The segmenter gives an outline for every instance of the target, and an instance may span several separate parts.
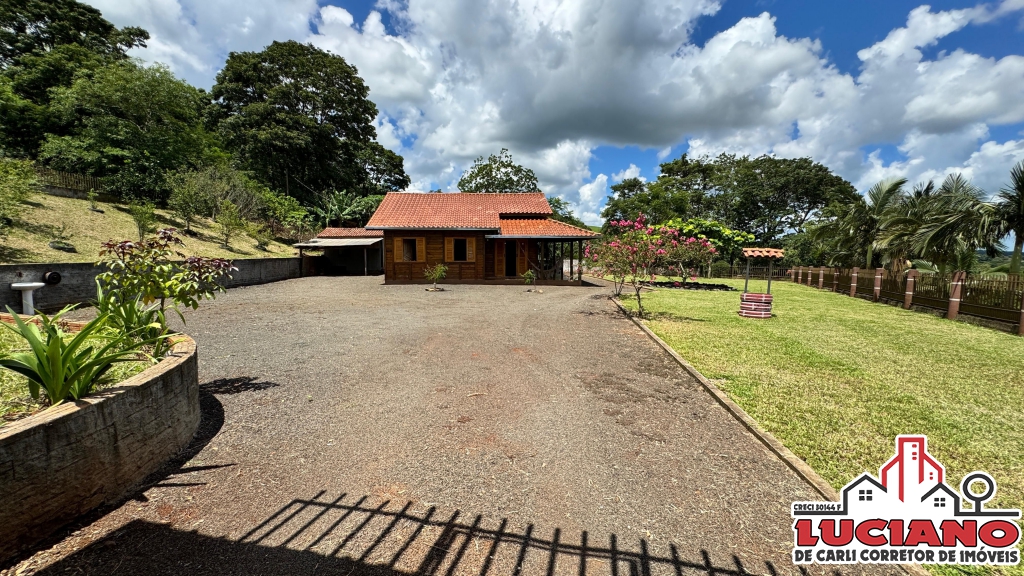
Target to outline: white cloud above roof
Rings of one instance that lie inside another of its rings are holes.
[[[862,68],[852,75],[836,69],[820,40],[781,36],[771,13],[742,19],[698,46],[689,37],[701,18],[718,12],[720,3],[706,0],[490,0],[380,0],[362,23],[343,8],[317,5],[313,0],[88,0],[117,25],[143,25],[154,37],[140,57],[167,62],[177,74],[207,87],[230,50],[257,50],[277,38],[307,41],[341,55],[357,66],[382,114],[377,121],[381,142],[402,154],[414,182],[422,189],[433,183],[449,190],[474,158],[508,147],[517,160],[535,169],[546,192],[567,198],[593,223],[607,190],[608,175],[592,176],[588,167],[595,147],[633,145],[654,151],[688,143],[692,154],[724,152],[808,156],[827,165],[863,189],[882,176],[902,175],[914,180],[963,169],[993,193],[1007,174],[1010,162],[1024,158],[1020,140],[994,141],[990,128],[1024,122],[1024,56],[985,57],[957,49],[927,58],[922,50],[965,27],[1022,14],[1024,0],[939,12],[922,5],[909,11],[905,24],[858,52]],[[889,163],[860,149],[880,143],[893,143],[905,158]],[[396,33],[387,32],[380,16],[386,9]],[[611,175],[613,183],[632,168]]]

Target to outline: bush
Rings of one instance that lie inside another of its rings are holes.
[[[31,163],[27,161],[4,158],[0,158],[0,239],[5,238],[13,221],[20,215],[23,202],[33,190],[36,183],[36,176],[35,171]]]
[[[235,269],[227,259],[197,257],[186,257],[175,249],[184,244],[173,229],[159,230],[156,236],[137,243],[132,241],[108,242],[102,245],[100,264],[107,269],[96,277],[103,292],[115,292],[121,302],[139,298],[146,306],[158,301],[161,312],[169,306],[176,310],[181,306],[196,309],[202,299],[213,298],[216,292],[224,290],[217,282]],[[184,259],[179,262],[173,262],[174,257]]]
[[[220,205],[218,213],[215,220],[219,226],[219,231],[225,248],[230,247],[230,240],[246,227],[246,223],[240,214],[237,206],[229,200],[223,200]]]
[[[140,241],[141,242],[145,239],[146,235],[150,233],[156,224],[156,217],[153,204],[146,202],[137,203],[133,202],[128,206],[128,211],[136,225]]]
[[[711,278],[725,278],[731,275],[732,268],[730,263],[725,261],[717,261],[712,264],[710,268]]]
[[[439,263],[434,266],[426,268],[424,272],[425,278],[433,283],[433,288],[436,289],[437,282],[445,278],[448,270],[448,267],[442,263]]]
[[[191,225],[199,216],[211,213],[214,197],[211,191],[216,187],[217,183],[208,171],[197,172],[193,171],[176,172],[167,178],[171,189],[168,205],[174,213],[183,223],[187,233],[191,233]]]
[[[250,224],[248,227],[248,233],[256,242],[256,248],[260,250],[267,251],[270,243],[274,240],[274,235],[267,225],[259,224]]]

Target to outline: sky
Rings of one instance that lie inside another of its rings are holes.
[[[379,111],[376,123],[379,142],[403,156],[414,190],[453,190],[461,173],[477,158],[508,148],[516,161],[536,171],[544,192],[566,199],[586,222],[596,224],[612,185],[626,177],[657,178],[660,163],[687,153],[693,156],[728,153],[813,158],[864,191],[883,178],[904,177],[915,183],[961,172],[992,195],[1008,182],[1011,165],[1024,159],[1024,0],[1002,0],[985,3],[939,0],[927,4],[890,0],[333,0],[86,0],[115,24],[143,26],[152,34],[148,47],[132,54],[148,62],[161,62],[193,85],[209,88],[230,51],[256,51],[275,40],[297,39],[340,55],[358,68]]]

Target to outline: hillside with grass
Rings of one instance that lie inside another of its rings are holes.
[[[92,211],[89,201],[37,193],[29,196],[11,225],[8,237],[0,242],[0,263],[65,262],[91,262],[97,259],[101,243],[111,240],[139,239],[137,227],[126,205],[97,202],[97,208],[103,212]],[[296,255],[296,250],[286,244],[276,241],[270,242],[266,250],[258,249],[256,241],[244,232],[239,232],[226,247],[218,233],[220,227],[209,219],[199,218],[192,226],[195,236],[184,236],[186,245],[180,249],[187,256],[196,255],[234,259],[240,258],[287,257]],[[183,229],[183,224],[166,209],[155,209],[156,222],[153,229],[171,227]],[[73,247],[73,251],[63,251],[51,247],[51,243]]]

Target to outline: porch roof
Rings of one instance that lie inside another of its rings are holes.
[[[600,234],[552,219],[508,219],[502,218],[500,222],[499,234],[485,236],[489,238],[507,238],[516,239],[523,238],[561,240],[584,240],[599,237]]]

